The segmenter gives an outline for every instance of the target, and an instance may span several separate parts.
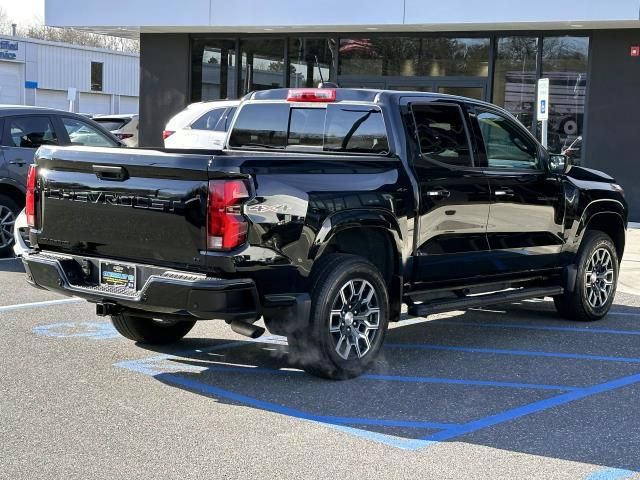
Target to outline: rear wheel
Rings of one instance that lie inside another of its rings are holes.
[[[124,337],[137,342],[153,345],[156,344],[167,344],[175,342],[183,338],[192,329],[196,322],[195,320],[173,321],[159,320],[125,314],[121,314],[111,316],[112,323],[116,330]]]
[[[595,231],[587,231],[578,255],[576,284],[573,292],[568,292],[554,298],[556,309],[565,318],[581,321],[594,321],[602,319],[609,311],[614,300],[618,277],[619,263],[615,247],[610,237],[603,232]]]
[[[13,234],[14,226],[20,210],[20,208],[16,202],[10,197],[4,195],[0,195],[0,257],[5,257],[11,255],[11,248],[13,244]]]
[[[298,364],[309,373],[325,378],[338,380],[356,377],[365,371],[378,354],[384,340],[388,324],[389,310],[389,303],[386,285],[378,269],[365,259],[354,255],[332,254],[321,262],[313,276],[311,293],[312,301],[309,323],[301,326],[294,332],[288,335],[290,356],[293,362]]]

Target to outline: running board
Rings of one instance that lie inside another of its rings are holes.
[[[527,299],[560,295],[564,292],[563,288],[559,286],[549,287],[525,288],[514,290],[497,292],[488,294],[476,295],[459,298],[442,300],[419,304],[415,304],[409,307],[408,312],[410,316],[419,317],[423,317],[432,314],[440,313],[457,310],[509,303]]]

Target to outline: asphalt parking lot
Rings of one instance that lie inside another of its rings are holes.
[[[119,337],[106,319],[95,316],[92,305],[30,288],[24,281],[19,260],[0,261],[0,334],[2,385],[0,397],[0,478],[359,478],[554,478],[605,479],[640,478],[640,389],[640,297],[630,294],[630,288],[618,293],[613,311],[604,321],[594,324],[579,324],[558,320],[549,301],[534,301],[493,309],[458,312],[394,324],[380,359],[369,375],[347,382],[326,382],[289,367],[285,340],[268,335],[254,342],[234,334],[223,322],[202,322],[176,347],[149,350]]]

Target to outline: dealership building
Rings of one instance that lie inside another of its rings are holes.
[[[71,108],[78,113],[95,114],[138,113],[139,66],[139,55],[63,43],[44,41],[13,36],[0,36],[0,105],[32,105],[67,110]]]
[[[104,3],[96,0],[45,0],[45,20],[48,25],[81,27],[96,32],[141,39],[140,78],[141,144],[149,146],[162,145],[162,131],[167,119],[191,102],[242,97],[248,91],[278,87],[309,87],[327,79],[344,87],[382,88],[447,93],[491,101],[509,110],[539,137],[541,129],[536,117],[536,87],[538,78],[550,78],[548,145],[553,152],[568,151],[586,166],[604,170],[616,177],[626,190],[634,221],[640,219],[640,0],[563,2],[544,0],[534,2],[455,0],[428,3],[423,0],[326,0],[322,2],[306,0],[259,1],[196,0],[158,4],[155,0],[130,1],[126,9],[104,9]]]

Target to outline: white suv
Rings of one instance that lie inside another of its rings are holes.
[[[108,130],[121,140],[127,147],[133,148],[138,147],[138,132],[139,118],[138,114],[116,114],[114,115],[95,115],[92,119]]]
[[[165,148],[219,149],[223,147],[229,125],[240,101],[221,101],[194,103],[173,117],[168,123],[163,133]]]

